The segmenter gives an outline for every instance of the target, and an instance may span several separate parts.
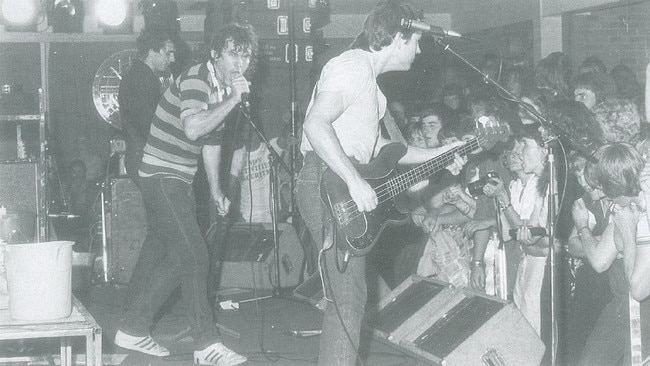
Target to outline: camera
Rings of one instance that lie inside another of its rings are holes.
[[[546,236],[546,229],[542,227],[529,227],[532,236]],[[511,229],[510,228],[509,233],[512,239],[516,239],[518,229]]]
[[[486,174],[485,176],[478,180],[467,184],[467,189],[470,195],[474,197],[477,197],[483,194],[483,187],[489,183],[493,183],[493,178],[497,178],[499,177],[497,173],[492,171]]]

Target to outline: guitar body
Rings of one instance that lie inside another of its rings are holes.
[[[359,212],[350,195],[347,186],[343,180],[331,170],[327,169],[323,174],[320,185],[321,199],[329,209],[330,214],[335,223],[337,231],[337,244],[343,251],[349,251],[351,255],[359,256],[367,254],[377,241],[385,227],[404,223],[409,217],[409,213],[401,210],[396,202],[399,197],[392,198],[382,202],[371,212]],[[376,158],[368,164],[355,166],[361,175],[376,191],[391,178],[395,175],[394,169],[399,159],[406,153],[406,148],[400,144],[390,144],[383,147]]]

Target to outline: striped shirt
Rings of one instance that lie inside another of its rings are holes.
[[[143,177],[161,176],[180,179],[188,183],[192,182],[196,172],[203,145],[221,145],[223,138],[223,124],[209,134],[192,142],[185,134],[180,116],[182,112],[191,109],[200,109],[205,110],[223,100],[222,90],[218,84],[214,82],[214,77],[210,75],[212,67],[205,62],[191,67],[176,79],[164,93],[156,109],[140,166],[139,175]],[[209,100],[213,92],[217,92],[215,100]]]

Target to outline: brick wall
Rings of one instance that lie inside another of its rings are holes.
[[[466,35],[470,37],[479,40],[479,42],[465,41],[457,41],[454,48],[458,53],[471,62],[478,63],[485,53],[493,53],[502,56],[506,64],[510,64],[518,62],[523,62],[529,65],[533,63],[534,46],[533,39],[533,25],[532,21],[524,21],[468,34]]]
[[[645,81],[645,69],[650,59],[650,6],[650,2],[645,2],[586,13],[571,15],[569,21],[569,39],[570,45],[568,53],[575,71],[585,57],[592,55],[596,56],[603,60],[609,69],[621,62],[636,71],[638,81]]]

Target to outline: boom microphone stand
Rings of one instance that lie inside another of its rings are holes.
[[[550,186],[548,191],[549,197],[548,201],[549,209],[548,208],[547,232],[549,236],[549,253],[551,304],[551,365],[555,366],[556,358],[557,329],[555,325],[556,321],[555,280],[555,269],[554,250],[555,240],[554,235],[555,231],[554,229],[556,210],[555,194],[556,180],[554,162],[554,155],[552,149],[549,145],[548,155],[550,174]],[[493,85],[501,93],[509,99],[517,103],[528,112],[539,120],[542,126],[548,131],[556,135],[561,135],[570,140],[576,149],[584,152],[586,148],[573,139],[571,134],[557,126],[552,124],[533,107],[529,104],[524,102],[499,84],[488,75],[473,65],[468,61],[450,48],[449,44],[444,43],[442,37],[435,37],[435,44],[452,54],[482,76],[485,83]]]
[[[277,216],[277,184],[276,163],[279,163],[286,172],[291,174],[291,170],[282,159],[278,153],[251,118],[248,102],[241,103],[240,113],[258,135],[269,151],[269,158],[271,201],[271,214],[274,250],[275,274],[275,284],[273,294],[276,297],[280,295],[281,286],[280,279],[280,265],[279,242]]]

